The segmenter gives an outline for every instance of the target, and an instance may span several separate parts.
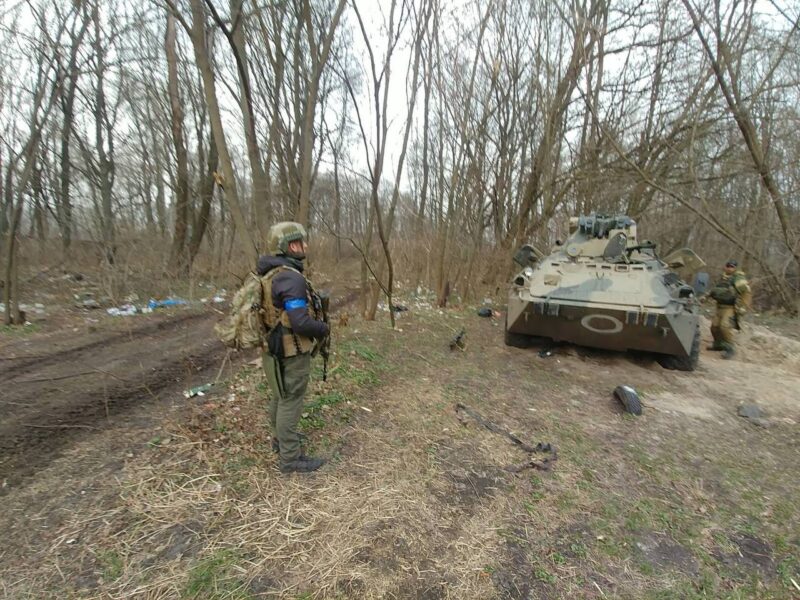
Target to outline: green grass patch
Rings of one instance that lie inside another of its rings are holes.
[[[33,323],[27,323],[23,325],[4,325],[0,326],[0,336],[17,337],[23,337],[40,331],[41,329],[40,325]]]
[[[249,600],[253,597],[244,587],[243,583],[230,574],[238,558],[235,552],[224,548],[201,560],[189,571],[187,583],[183,596],[185,598],[211,600]]]
[[[796,556],[791,556],[784,559],[778,564],[777,569],[778,575],[783,585],[788,589],[794,589],[794,582],[800,582],[800,557]]]
[[[587,556],[587,549],[586,545],[582,542],[571,542],[569,548],[569,550],[572,556],[579,559],[585,559]]]
[[[325,414],[329,409],[338,405],[346,401],[345,395],[341,392],[337,390],[336,390],[317,396],[310,402],[305,404],[300,423],[300,428],[307,431],[310,430],[323,428],[326,424]]]
[[[102,573],[102,577],[105,582],[111,582],[117,580],[122,574],[124,570],[124,562],[121,556],[115,550],[104,550],[97,553],[97,559]]]
[[[374,370],[366,368],[361,368],[351,364],[342,364],[337,367],[337,371],[343,378],[348,380],[360,387],[373,386],[379,384],[379,378],[377,374]]]
[[[552,585],[556,583],[557,579],[555,575],[551,573],[544,566],[539,566],[534,569],[534,577],[538,580],[545,583]]]

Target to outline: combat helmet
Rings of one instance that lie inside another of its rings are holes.
[[[267,237],[267,248],[270,253],[274,255],[289,255],[288,245],[293,241],[307,239],[307,234],[305,229],[300,223],[287,221],[278,223],[272,226],[269,230]]]

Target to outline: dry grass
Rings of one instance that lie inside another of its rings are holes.
[[[309,399],[313,408],[304,420],[312,449],[331,461],[317,474],[284,476],[277,471],[265,427],[263,378],[257,368],[244,369],[226,390],[165,427],[146,452],[129,461],[103,503],[65,518],[25,572],[18,560],[2,576],[8,597],[40,597],[58,590],[62,598],[523,598],[527,597],[636,598],[790,598],[798,567],[797,483],[791,474],[798,430],[786,424],[762,431],[729,414],[725,395],[713,395],[721,380],[711,368],[691,376],[662,371],[654,365],[600,353],[580,355],[567,348],[549,360],[501,346],[499,326],[466,312],[419,309],[400,320],[401,331],[355,319],[338,335],[331,382],[314,381]],[[455,414],[454,403],[462,402],[530,443],[553,442],[560,456],[552,472],[524,471],[516,475],[505,469],[527,457],[507,439]],[[626,419],[606,393],[623,376],[637,383],[649,408],[640,420]],[[659,397],[680,396],[701,385],[710,419],[697,417],[676,402],[660,409]],[[452,353],[446,345],[454,330],[467,327],[467,350]],[[759,563],[758,550],[770,553]]]

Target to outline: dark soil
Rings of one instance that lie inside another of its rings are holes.
[[[181,390],[214,378],[226,351],[213,334],[212,327],[218,315],[208,312],[182,311],[178,313],[131,318],[125,323],[111,323],[88,334],[77,334],[71,329],[14,340],[4,345],[0,365],[0,388],[3,392],[0,402],[0,479],[3,493],[38,471],[68,448],[75,441],[109,428],[122,427],[131,420],[147,418],[149,413],[158,413],[157,406],[167,397],[179,397]]]

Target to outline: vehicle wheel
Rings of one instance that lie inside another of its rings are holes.
[[[504,332],[505,345],[518,348],[529,348],[533,346],[552,345],[554,341],[549,338],[531,335],[508,332],[507,313],[506,318]]]
[[[640,400],[634,389],[628,386],[619,386],[614,389],[614,395],[618,398],[625,408],[626,412],[639,416],[642,414],[642,408]]]
[[[658,359],[661,366],[667,369],[685,371],[694,371],[699,361],[700,346],[701,340],[699,323],[696,328],[689,356],[685,357],[671,356],[663,356]]]
[[[529,335],[514,333],[509,332],[506,327],[504,334],[504,341],[507,346],[519,348],[529,348],[532,344],[533,340]]]

